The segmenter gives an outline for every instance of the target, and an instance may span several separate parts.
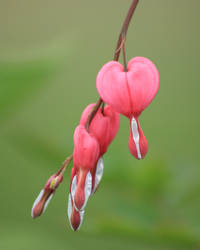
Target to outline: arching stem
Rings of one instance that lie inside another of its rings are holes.
[[[70,163],[73,157],[73,155],[71,155],[67,157],[63,163],[61,168],[57,171],[56,175],[58,176],[59,175],[64,175],[64,173],[66,169]]]
[[[124,69],[126,72],[127,70],[126,60],[125,51],[125,45],[126,37],[129,25],[136,8],[139,1],[140,0],[133,0],[127,14],[123,24],[122,27],[117,43],[116,49],[114,55],[114,61],[118,61],[120,54],[122,47],[123,49]],[[103,101],[100,97],[91,111],[86,122],[85,126],[87,130],[88,132],[89,130],[89,126],[92,120],[97,112]]]

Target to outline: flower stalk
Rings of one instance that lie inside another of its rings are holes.
[[[116,61],[118,61],[120,56],[121,48],[123,48],[123,52],[124,68],[126,72],[127,70],[126,60],[125,51],[125,45],[126,37],[130,22],[132,18],[136,8],[139,1],[140,0],[133,0],[129,9],[127,13],[126,17],[122,26],[121,31],[118,38],[117,45],[115,51],[113,60]],[[92,120],[103,102],[104,101],[100,98],[99,98],[90,114],[89,115],[85,126],[88,132],[89,129],[89,126]]]
[[[83,221],[86,205],[90,197],[95,193],[98,188],[103,175],[104,167],[103,157],[117,134],[120,124],[120,114],[125,116],[130,120],[129,149],[130,153],[138,160],[144,158],[148,150],[148,144],[139,123],[139,117],[152,101],[157,93],[159,88],[159,73],[152,61],[144,57],[136,57],[131,59],[127,64],[125,47],[128,28],[131,20],[138,4],[140,0],[132,0],[131,4],[124,21],[118,38],[113,60],[105,64],[98,73],[96,80],[96,85],[99,96],[98,102],[88,105],[82,113],[79,125],[75,129],[73,138],[74,144],[73,154],[67,157],[58,171],[49,178],[34,203],[32,209],[32,217],[35,218],[41,215],[45,210],[47,206],[63,179],[64,174],[68,166],[73,158],[73,166],[71,170],[71,175],[68,208],[68,216],[72,229],[77,232]],[[121,51],[122,49],[123,65],[118,62]]]

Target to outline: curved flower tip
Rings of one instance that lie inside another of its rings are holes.
[[[33,218],[36,218],[40,216],[46,209],[56,190],[59,185],[62,181],[63,180],[63,176],[54,174],[49,178],[44,187],[39,194],[34,203],[32,209],[31,214]]]
[[[131,126],[129,138],[129,148],[130,152],[135,158],[140,160],[140,159],[144,158],[148,150],[148,144],[143,132],[139,125],[138,119],[133,117],[132,118],[130,121],[131,122]]]
[[[84,211],[78,211],[76,210],[72,199],[71,198],[71,194],[69,194],[68,207],[68,216],[72,230],[76,231],[80,229],[81,226],[83,221]]]
[[[77,211],[83,211],[85,208],[89,198],[91,194],[92,188],[92,176],[90,172],[87,172],[79,171],[73,178],[71,186],[71,194],[74,205]]]
[[[76,172],[76,167],[73,167],[72,170],[71,175],[71,179],[70,192],[75,209],[80,212],[84,210],[86,206],[90,196],[94,194],[96,191],[102,178],[104,166],[102,157],[100,157],[95,168],[91,170],[91,172],[84,173]]]

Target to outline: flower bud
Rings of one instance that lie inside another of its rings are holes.
[[[59,185],[62,181],[64,176],[55,174],[49,178],[44,187],[39,194],[34,203],[32,209],[32,217],[35,218],[41,215],[46,209],[56,190]]]

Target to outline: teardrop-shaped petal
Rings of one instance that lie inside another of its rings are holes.
[[[148,150],[148,144],[143,132],[140,126],[137,118],[132,117],[130,120],[131,125],[129,139],[129,148],[130,152],[136,159],[140,159],[144,158]]]
[[[92,176],[90,172],[78,172],[77,175],[74,176],[72,181],[71,188],[70,190],[73,202],[76,209],[76,210],[81,211],[85,209],[86,205],[91,194],[92,188]]]
[[[71,198],[71,194],[69,194],[68,207],[68,216],[71,228],[75,231],[79,230],[81,226],[83,221],[84,211],[77,211],[74,206],[73,202]]]

